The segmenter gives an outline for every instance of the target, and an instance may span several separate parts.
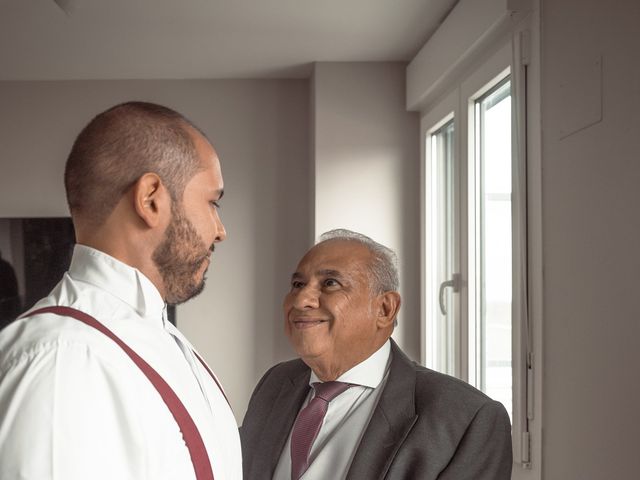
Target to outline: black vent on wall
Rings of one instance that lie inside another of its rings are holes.
[[[70,265],[75,239],[74,229],[70,218],[30,218],[22,220],[24,252],[25,303],[22,310],[28,310],[39,300],[48,295],[53,288],[60,280]]]
[[[68,216],[57,218],[22,218],[0,219],[0,241],[2,256],[0,263],[0,329],[13,320],[21,313],[29,309],[42,298],[48,295],[69,268],[75,243],[75,235],[72,221]],[[176,308],[169,305],[167,312],[169,321],[176,325]]]

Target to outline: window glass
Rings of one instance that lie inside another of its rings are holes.
[[[505,406],[511,416],[512,408],[512,194],[511,163],[512,156],[511,143],[511,84],[509,77],[475,101],[475,167],[477,188],[475,194],[475,239],[471,239],[475,250],[475,314],[470,327],[474,329],[475,345],[470,356],[470,370],[474,369],[476,386]]]
[[[428,367],[449,374],[455,374],[455,353],[454,344],[456,337],[454,316],[455,308],[452,296],[454,288],[450,283],[454,277],[455,261],[454,174],[454,121],[450,120],[436,131],[429,135],[428,170],[428,186],[429,198],[427,204],[428,227],[427,231],[428,239],[427,266],[426,264],[428,290],[427,297],[428,313],[426,361]]]

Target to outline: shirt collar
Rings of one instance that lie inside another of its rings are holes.
[[[76,244],[69,269],[69,275],[74,279],[91,284],[118,298],[129,305],[142,317],[148,317],[162,321],[165,303],[156,287],[146,276],[136,269],[103,252],[87,246]]]
[[[356,365],[336,379],[338,381],[372,388],[376,388],[382,381],[384,377],[389,364],[390,356],[390,342],[388,339],[378,350],[365,360]],[[312,370],[309,383],[310,384],[321,381]]]

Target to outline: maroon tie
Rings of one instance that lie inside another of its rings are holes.
[[[298,480],[308,468],[310,450],[319,432],[330,401],[343,392],[348,389],[351,385],[346,383],[334,381],[324,382],[325,383],[317,382],[311,384],[315,391],[315,395],[308,405],[300,411],[293,428],[291,442],[291,452],[292,480]]]

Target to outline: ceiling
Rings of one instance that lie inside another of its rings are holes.
[[[67,12],[52,0],[0,0],[0,80],[143,79],[226,78],[296,78],[308,76],[313,61],[396,61],[412,59],[458,0],[72,0],[57,0]]]

